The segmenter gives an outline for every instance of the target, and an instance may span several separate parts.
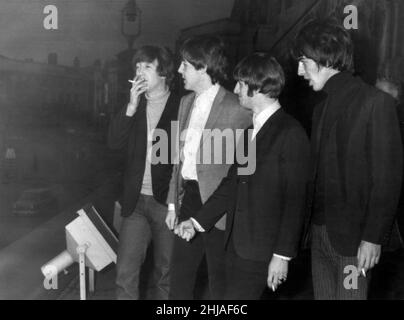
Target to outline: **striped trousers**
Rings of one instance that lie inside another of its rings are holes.
[[[314,297],[317,300],[367,300],[368,287],[370,278],[370,271],[367,272],[366,277],[357,273],[356,269],[357,265],[357,256],[341,256],[335,251],[330,242],[325,225],[319,226],[313,224],[312,229],[311,256]]]

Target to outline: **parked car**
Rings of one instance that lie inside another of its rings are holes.
[[[38,189],[33,189],[25,190],[17,201],[13,205],[13,213],[21,215],[35,215],[52,211],[53,210],[58,211],[58,200],[49,189],[45,188],[40,188]]]

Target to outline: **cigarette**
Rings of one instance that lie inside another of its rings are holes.
[[[361,270],[364,277],[366,277],[366,273],[364,268],[361,269],[363,270]]]
[[[273,284],[272,287],[273,292],[275,292],[275,286]]]
[[[128,82],[132,83],[132,84],[136,82],[138,80],[140,80],[138,79],[136,80],[128,80]],[[143,79],[140,79],[142,82],[143,82],[146,80],[142,78]]]

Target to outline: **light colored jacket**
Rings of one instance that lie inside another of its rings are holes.
[[[235,133],[237,129],[242,130],[250,126],[252,122],[252,113],[240,106],[236,95],[220,87],[220,88],[215,98],[207,121],[204,129],[218,129],[220,130],[231,129],[234,137],[234,149],[237,143],[237,136]],[[222,162],[219,164],[214,163],[215,156],[213,150],[213,138],[203,135],[200,142],[197,158],[204,159],[202,152],[205,150],[211,150],[211,163],[205,164],[201,163],[197,165],[197,174],[202,203],[205,203],[219,185],[222,179],[226,176],[231,164],[226,161],[226,148],[222,148]],[[181,134],[188,126],[195,98],[195,93],[190,93],[181,99],[178,118],[178,127],[179,131],[177,145],[178,148],[177,153],[178,156],[182,154],[184,143],[180,138]],[[178,216],[179,214],[183,196],[183,181],[181,173],[182,165],[181,157],[179,157],[179,163],[174,165],[167,202],[175,204],[176,212]],[[225,229],[226,216],[225,216],[217,222],[215,226],[221,230]]]

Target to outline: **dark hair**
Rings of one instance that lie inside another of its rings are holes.
[[[156,60],[158,61],[157,71],[159,75],[166,78],[166,83],[169,87],[174,77],[174,59],[173,55],[169,49],[165,47],[161,47],[149,45],[138,48],[133,57],[132,61],[132,65],[135,70],[136,64],[140,62],[146,62],[150,63]]]
[[[278,98],[285,84],[285,76],[282,68],[275,58],[267,53],[253,53],[240,61],[234,70],[233,74],[235,81],[242,81],[248,85],[248,96],[252,96],[255,90],[272,98]]]
[[[214,84],[227,79],[226,70],[228,64],[225,52],[225,46],[223,42],[220,38],[213,36],[197,36],[185,40],[181,47],[180,52],[182,59],[187,61],[193,65],[197,71],[207,66],[207,73]]]
[[[334,19],[329,18],[320,20],[321,19],[314,20],[308,23],[301,29],[296,38],[294,47],[292,50],[292,55],[296,60],[300,60],[304,56],[315,61],[318,66],[328,67],[340,71],[352,71],[353,67],[353,43],[350,35],[344,27],[337,23]]]

